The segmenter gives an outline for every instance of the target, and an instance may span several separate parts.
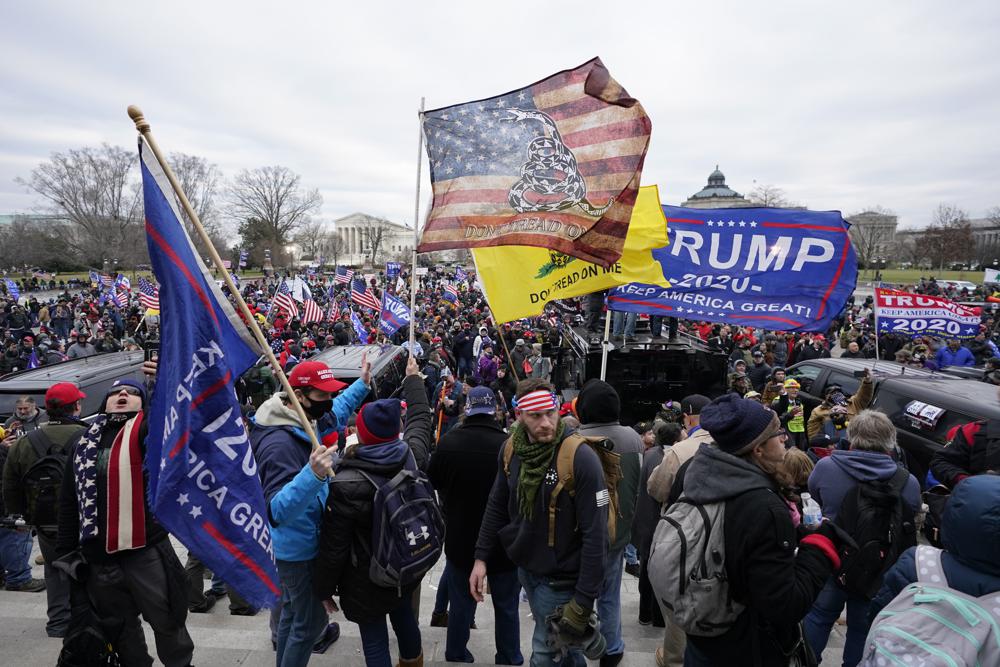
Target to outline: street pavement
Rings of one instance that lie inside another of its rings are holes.
[[[189,614],[187,625],[196,647],[193,664],[203,667],[231,665],[262,667],[274,664],[268,625],[268,612],[264,611],[253,617],[230,616],[226,599],[221,599],[208,614]],[[7,667],[43,667],[55,665],[61,644],[60,640],[48,638],[44,631],[46,608],[45,593],[6,592],[0,589],[0,665]],[[655,663],[654,651],[662,640],[662,630],[638,624],[638,596],[637,579],[625,573],[622,584],[622,614],[626,653],[621,665],[625,667],[653,667]],[[445,629],[428,627],[437,585],[443,566],[443,559],[432,570],[424,580],[421,591],[420,619],[426,665],[444,665]],[[333,616],[341,625],[341,638],[323,655],[314,655],[309,665],[360,667],[364,664],[357,626],[347,621],[338,613]],[[479,630],[472,630],[469,648],[479,664],[491,665],[494,653],[492,608],[488,601],[478,609],[476,621]],[[844,626],[836,625],[830,640],[830,646],[824,654],[825,664],[840,665]],[[521,603],[521,647],[527,661],[533,624],[527,603]],[[145,625],[148,645],[152,650],[154,646],[152,631]],[[42,566],[34,566],[34,576],[42,577]],[[177,545],[178,553],[183,562],[185,555],[183,547]],[[397,656],[396,643],[392,638],[392,655]],[[31,560],[38,554],[37,543]]]

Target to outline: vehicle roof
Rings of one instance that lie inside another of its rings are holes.
[[[72,382],[80,386],[88,384],[93,380],[121,374],[132,367],[142,363],[144,356],[144,351],[136,351],[101,354],[17,372],[0,379],[0,392],[8,392],[41,390],[43,392],[55,382]]]
[[[367,353],[372,365],[372,371],[376,372],[401,350],[401,346],[389,345],[344,345],[324,349],[309,360],[325,362],[338,378],[342,376],[353,377],[360,376],[362,354]]]
[[[997,387],[991,384],[939,374],[929,377],[902,376],[884,379],[880,384],[879,392],[895,390],[913,398],[941,407],[954,406],[953,409],[961,408],[959,404],[968,404],[968,411],[977,415],[990,418],[1000,418],[1000,399],[998,399]]]
[[[859,358],[821,358],[797,362],[793,367],[808,364],[850,373],[867,369],[877,378],[905,375],[909,377],[933,377],[941,374],[930,370],[905,366],[896,362]]]

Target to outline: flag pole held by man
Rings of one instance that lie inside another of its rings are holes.
[[[578,67],[560,72],[529,86],[494,97],[424,112],[423,121],[434,197],[417,252],[508,245],[540,246],[607,267],[621,257],[651,132],[651,123],[643,108],[611,76],[598,57]]]

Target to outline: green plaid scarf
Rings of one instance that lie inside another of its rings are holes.
[[[561,442],[565,429],[563,422],[559,420],[555,437],[551,443],[533,443],[529,441],[527,430],[519,422],[515,427],[511,435],[513,442],[513,451],[519,458],[521,463],[519,471],[517,492],[520,514],[530,521],[533,517],[533,505],[539,486],[547,471],[557,444]]]

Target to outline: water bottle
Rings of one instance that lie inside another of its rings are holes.
[[[813,499],[809,493],[802,493],[801,497],[803,509],[803,525],[810,530],[814,530],[818,528],[822,521],[822,510],[818,503]]]

